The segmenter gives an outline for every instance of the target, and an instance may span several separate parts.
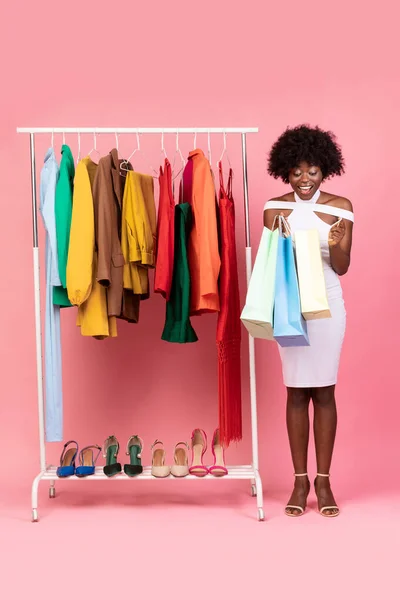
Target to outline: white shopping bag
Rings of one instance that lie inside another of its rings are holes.
[[[274,340],[272,328],[276,271],[278,248],[278,241],[279,233],[278,229],[272,231],[264,227],[249,284],[246,298],[246,302],[241,315],[241,319],[248,332],[255,338]]]
[[[302,315],[307,320],[327,318],[331,317],[327,296],[325,279],[322,262],[319,233],[316,229],[314,230],[300,230],[295,233],[295,239],[297,266]]]

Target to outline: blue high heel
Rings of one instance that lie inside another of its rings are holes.
[[[57,469],[56,473],[58,477],[63,478],[73,476],[75,473],[75,462],[78,451],[78,444],[75,440],[71,440],[64,444],[64,447],[60,459],[60,465]],[[67,451],[67,447],[71,444],[75,444],[76,448],[69,448]]]
[[[92,475],[95,473],[95,465],[101,451],[101,447],[97,445],[91,445],[93,446],[88,446],[82,449],[79,455],[79,461],[80,465],[76,468],[75,473],[77,477],[84,477]],[[95,458],[93,458],[94,454],[92,450],[97,448],[98,452]]]

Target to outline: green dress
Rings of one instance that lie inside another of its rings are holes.
[[[61,150],[62,156],[55,196],[55,207],[57,250],[59,275],[62,286],[53,287],[53,303],[61,307],[68,307],[72,306],[69,301],[66,286],[66,271],[67,265],[70,233],[72,210],[73,184],[75,172],[74,160],[70,149],[67,145],[63,145]]]
[[[190,322],[189,314],[190,304],[190,278],[187,251],[187,244],[192,222],[192,217],[191,206],[187,203],[175,205],[174,262],[173,274],[170,298],[166,306],[166,320],[162,337],[164,341],[179,343],[197,342],[198,338]]]

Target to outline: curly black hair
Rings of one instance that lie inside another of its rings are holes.
[[[304,161],[321,169],[324,180],[336,175],[343,175],[345,166],[341,148],[336,141],[336,137],[331,131],[324,131],[318,127],[312,128],[308,125],[303,124],[286,130],[272,146],[268,159],[268,173],[276,179],[281,179],[288,184],[290,171]]]

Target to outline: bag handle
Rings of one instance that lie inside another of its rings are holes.
[[[282,215],[276,215],[278,216],[279,236],[287,238],[292,236],[292,234],[291,229],[289,224],[285,217]]]

